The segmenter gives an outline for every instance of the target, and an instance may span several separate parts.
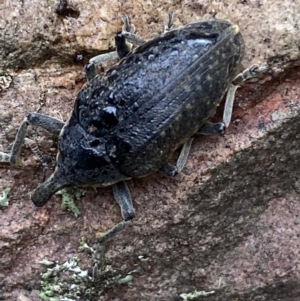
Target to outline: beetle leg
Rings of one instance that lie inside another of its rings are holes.
[[[126,40],[134,44],[141,45],[146,41],[139,36],[135,34],[135,25],[131,24],[128,16],[124,15],[122,18],[124,24],[122,28],[122,31],[116,34],[115,39],[116,51],[111,52],[99,55],[91,58],[85,68],[86,75],[89,80],[93,79],[97,74],[97,66],[104,62],[112,60],[121,59],[127,55],[132,49],[132,45],[126,43]]]
[[[161,167],[160,170],[161,172],[170,177],[175,176],[178,172],[176,165],[168,163],[167,163]]]
[[[122,18],[124,24],[120,33],[117,33],[115,37],[116,51],[111,52],[99,55],[91,58],[85,68],[86,75],[89,80],[93,79],[97,74],[97,66],[104,62],[117,59],[121,59],[127,55],[132,49],[132,45],[129,45],[125,42],[127,41],[136,45],[141,45],[146,42],[143,38],[135,34],[135,25],[131,24],[128,16],[124,15]],[[173,12],[169,12],[168,17],[168,22],[164,29],[164,33],[174,29],[173,20]]]
[[[125,35],[121,32],[119,33],[117,33],[115,37],[115,41],[116,51],[119,59],[121,59],[125,57],[131,50],[131,45],[129,45],[126,41]]]
[[[177,161],[176,166],[177,168],[177,172],[180,172],[184,167],[186,163],[190,150],[193,139],[194,138],[189,138],[184,144],[181,150],[181,152]]]
[[[223,115],[223,122],[226,128],[230,124],[232,113],[234,100],[236,91],[240,84],[241,84],[249,79],[256,77],[263,73],[267,72],[269,70],[269,66],[267,65],[258,66],[256,65],[252,65],[241,73],[236,76],[233,81],[231,86],[229,87],[226,98],[224,110]]]
[[[130,22],[128,15],[123,15],[122,18],[124,24],[122,28],[122,32],[134,33],[132,34],[134,34],[136,30],[134,25]]]
[[[112,51],[114,52],[111,52],[99,55],[94,57],[90,59],[88,64],[85,66],[85,70],[86,76],[89,81],[93,79],[99,72],[97,70],[97,66],[106,61],[114,60],[118,59],[118,55],[116,51]]]
[[[123,180],[113,185],[113,192],[115,199],[118,203],[120,207],[123,221],[118,223],[105,234],[98,239],[98,243],[97,248],[93,257],[93,262],[92,273],[93,279],[97,278],[98,268],[98,263],[102,261],[104,251],[104,247],[105,243],[111,239],[128,225],[133,217],[135,216],[134,208],[133,208],[131,195],[129,189],[127,185]]]
[[[20,126],[14,142],[12,150],[10,154],[0,153],[0,162],[5,162],[9,163],[14,166],[21,166],[22,164],[20,158],[20,153],[22,145],[23,145],[28,126],[31,125],[39,126],[54,134],[59,135],[60,132],[65,123],[55,118],[48,116],[36,113],[30,113],[22,122]],[[37,146],[30,142],[29,139],[25,141],[30,147],[36,155],[41,158]],[[45,160],[42,160],[42,163],[45,163]]]
[[[227,92],[224,109],[223,116],[223,122],[225,127],[227,128],[229,125],[231,120],[232,114],[233,106],[235,95],[236,89],[237,91],[238,86],[234,85],[230,85],[230,86]]]
[[[238,85],[244,82],[249,79],[259,76],[261,74],[266,72],[270,70],[270,67],[266,64],[265,64],[261,66],[255,65],[253,65],[246,69],[235,77],[232,82],[234,85]]]
[[[256,77],[265,72],[269,70],[269,67],[266,65],[261,66],[253,65],[235,77],[227,92],[224,109],[223,116],[223,122],[214,123],[208,122],[204,123],[197,133],[204,135],[208,135],[215,134],[220,135],[224,133],[225,129],[229,125],[232,116],[233,104],[235,96],[235,93],[240,84],[249,79]],[[191,147],[192,139],[188,139],[184,144],[179,157],[177,161],[176,166],[168,163],[161,167],[160,171],[164,173],[169,176],[173,176],[182,170],[185,165]],[[173,24],[172,22],[173,18],[173,14],[171,11],[169,14],[169,21],[166,27],[165,31],[171,30]]]
[[[111,239],[122,230],[127,226],[130,221],[122,221],[109,230],[105,235],[101,236],[98,240],[97,246],[92,260],[92,276],[93,280],[97,279],[98,277],[99,266],[101,266],[103,262],[104,253],[105,249],[105,243]]]
[[[124,181],[121,181],[113,185],[113,194],[121,209],[121,214],[123,218],[124,221],[127,221],[131,219],[135,216],[134,208],[133,208],[131,195],[129,189],[127,185]]]
[[[115,199],[118,203],[120,207],[123,220],[123,221],[117,224],[104,235],[99,238],[98,241],[99,244],[103,244],[105,243],[112,238],[119,232],[126,227],[126,226],[135,215],[135,212],[132,204],[132,200],[131,195],[129,189],[127,185],[124,181],[121,181],[113,185],[113,192]]]
[[[92,263],[91,272],[92,280],[95,281],[99,276],[99,268],[101,269],[103,266],[105,249],[105,245],[101,244],[98,244],[92,258]]]
[[[193,139],[194,138],[189,138],[184,144],[182,148],[179,156],[177,160],[176,165],[173,165],[169,163],[167,163],[163,166],[160,169],[160,171],[164,173],[168,176],[174,176],[181,171],[184,167],[186,163],[190,150]]]
[[[31,150],[40,160],[43,166],[43,178],[42,182],[44,182],[46,177],[46,174],[48,170],[48,165],[42,154],[39,149],[37,143],[33,140],[26,138],[25,139],[25,145],[29,146]]]
[[[132,43],[137,45],[141,45],[145,43],[146,41],[135,33],[135,27],[132,23],[131,25],[128,15],[124,15],[122,18],[122,19],[124,23],[122,30],[122,33],[127,40]]]

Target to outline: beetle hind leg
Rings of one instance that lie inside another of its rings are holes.
[[[184,143],[178,159],[176,165],[174,165],[167,163],[159,170],[168,176],[174,176],[181,171],[184,167],[186,163],[190,150],[193,139],[191,138]],[[213,135],[211,134],[219,135],[223,134],[226,128],[224,122],[220,122],[216,123],[207,122],[199,129],[198,134],[207,135]]]
[[[265,73],[270,70],[268,65],[257,66],[259,65],[252,65],[234,78],[231,85],[230,86],[227,93],[225,104],[223,115],[223,120],[225,127],[228,127],[230,123],[232,114],[234,100],[236,91],[239,86],[240,85],[246,81],[253,78],[257,77],[261,74]]]
[[[233,80],[233,84],[236,85],[238,85],[248,80],[249,79],[254,78],[260,75],[261,74],[266,73],[271,68],[266,64],[261,66],[255,65],[253,65],[246,69],[235,77]]]
[[[259,66],[257,65],[253,65],[246,69],[241,73],[236,76],[233,80],[231,85],[229,86],[226,97],[223,115],[223,122],[215,124],[209,123],[204,124],[199,130],[199,134],[223,134],[225,130],[229,125],[231,120],[235,95],[237,89],[241,84],[250,79],[257,77],[261,74],[267,72],[270,68],[266,65]],[[223,124],[223,128],[221,131],[222,125],[220,128],[220,132],[218,132],[218,124],[220,125]]]

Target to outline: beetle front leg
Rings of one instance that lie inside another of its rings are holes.
[[[40,114],[36,113],[30,113],[22,122],[20,126],[13,145],[12,150],[10,154],[4,153],[0,153],[0,162],[5,162],[9,163],[14,166],[21,166],[22,164],[20,158],[20,154],[21,148],[24,143],[28,145],[39,158],[43,158],[42,157],[38,149],[36,144],[29,139],[25,140],[26,135],[28,126],[31,125],[39,126],[54,134],[58,135],[64,125],[63,122],[55,118]],[[44,164],[45,162],[43,159],[42,161]]]
[[[129,189],[127,185],[124,181],[121,181],[113,185],[113,192],[115,199],[118,203],[120,207],[123,220],[123,221],[117,224],[104,235],[99,238],[98,241],[99,244],[103,244],[110,240],[111,239],[119,232],[123,229],[124,229],[131,219],[135,216],[135,212],[132,204],[132,200],[131,195]]]
[[[25,142],[24,144],[28,146],[31,150],[39,159],[43,166],[43,177],[42,182],[44,182],[46,177],[46,174],[48,170],[48,165],[42,154],[39,149],[37,143],[33,140],[26,138],[25,138],[24,142]]]
[[[118,223],[105,234],[98,239],[98,243],[93,259],[92,275],[93,279],[97,279],[98,269],[98,265],[102,260],[104,252],[104,247],[105,243],[111,239],[128,225],[133,217],[135,216],[135,212],[132,204],[132,200],[131,195],[129,189],[127,185],[123,180],[113,185],[113,192],[115,199],[118,203],[120,207],[123,221]]]
[[[93,255],[92,262],[92,276],[93,280],[97,279],[98,277],[99,272],[99,268],[103,263],[104,254],[105,250],[105,243],[111,239],[126,227],[130,221],[122,221],[117,224],[112,228],[104,235],[99,238],[97,244],[95,252]]]

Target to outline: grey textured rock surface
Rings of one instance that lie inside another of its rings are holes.
[[[187,165],[179,175],[171,179],[159,174],[129,182],[137,216],[129,227],[107,245],[102,274],[98,281],[92,282],[86,277],[79,281],[78,264],[84,271],[90,266],[91,252],[77,252],[83,236],[91,246],[96,242],[96,238],[121,219],[119,208],[113,198],[111,188],[87,190],[77,203],[81,215],[77,218],[61,209],[61,196],[56,196],[42,208],[36,208],[30,200],[30,194],[42,179],[42,165],[28,149],[23,148],[24,167],[17,169],[2,164],[0,171],[0,193],[9,187],[8,205],[0,208],[0,300],[67,300],[145,300],[200,300],[206,294],[205,300],[298,300],[300,295],[300,227],[299,223],[300,163],[299,119],[300,103],[300,7],[297,1],[195,1],[170,2],[164,1],[71,1],[66,12],[57,11],[58,1],[0,1],[0,152],[11,148],[18,126],[28,112],[36,111],[67,121],[76,95],[84,83],[83,64],[93,55],[113,49],[113,37],[122,25],[121,16],[128,13],[141,36],[151,38],[162,32],[168,11],[174,11],[176,26],[214,17],[227,19],[239,25],[246,44],[246,52],[243,65],[269,63],[274,72],[259,80],[255,80],[239,89],[235,104],[232,123],[222,137],[195,137]],[[41,129],[31,128],[28,134],[37,141],[50,166],[54,167],[57,139]],[[54,282],[54,272],[45,276],[46,267],[39,262],[46,258],[53,263],[47,267],[54,270],[56,266],[65,264],[64,271],[57,272],[59,284]],[[70,278],[77,266],[76,283]],[[216,118],[220,121],[221,109]]]

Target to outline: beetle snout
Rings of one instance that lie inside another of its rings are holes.
[[[31,198],[33,202],[36,206],[40,207],[44,206],[47,202],[53,195],[56,192],[66,186],[70,184],[69,182],[60,169],[56,168],[54,172],[45,182],[41,183],[33,193],[31,197]]]

